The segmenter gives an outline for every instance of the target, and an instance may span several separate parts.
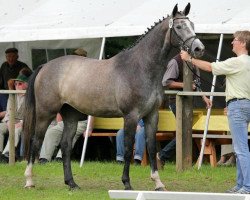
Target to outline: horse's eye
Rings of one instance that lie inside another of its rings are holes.
[[[176,27],[177,29],[181,29],[181,25],[177,25]]]

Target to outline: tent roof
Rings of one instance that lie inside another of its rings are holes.
[[[7,42],[66,39],[92,38],[141,35],[147,28],[160,18],[165,17],[171,13],[176,1],[158,0],[93,0],[15,0],[1,1],[0,14],[0,42]],[[238,30],[250,30],[250,16],[248,12],[250,9],[250,0],[209,0],[205,1],[197,0],[190,0],[191,6],[189,17],[195,24],[196,33],[232,33]],[[179,0],[178,5],[180,10],[184,9],[188,1]]]

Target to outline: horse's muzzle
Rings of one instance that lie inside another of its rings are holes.
[[[203,44],[199,39],[195,39],[193,42],[191,49],[191,54],[192,52],[193,57],[198,58],[202,56],[203,56],[205,49],[204,45]]]

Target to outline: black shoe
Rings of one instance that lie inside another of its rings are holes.
[[[16,158],[16,162],[17,161],[21,162],[25,160],[23,156],[18,156],[20,157]]]
[[[0,156],[0,163],[8,163],[9,162],[9,158],[2,154]]]
[[[137,166],[141,165],[141,160],[138,159],[134,159],[134,164]]]
[[[123,163],[123,161],[118,160],[116,161],[118,165],[119,164],[122,165]]]
[[[64,160],[60,157],[56,157],[54,160],[55,162],[62,163],[63,161]]]
[[[44,158],[40,158],[38,162],[40,164],[45,164],[49,162],[48,160]]]

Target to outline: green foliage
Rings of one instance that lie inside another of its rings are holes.
[[[108,190],[122,190],[124,189],[121,178],[123,166],[112,162],[86,162],[81,169],[78,162],[72,162],[73,174],[76,182],[82,189],[75,191],[69,191],[67,186],[64,184],[62,164],[53,162],[45,165],[36,164],[33,169],[34,176],[34,180],[36,187],[32,189],[24,189],[25,180],[24,173],[26,166],[26,162],[16,163],[15,167],[4,164],[0,164],[0,181],[1,185],[0,190],[0,196],[2,200],[9,199],[23,199],[27,200],[32,199],[54,200],[72,199],[70,200],[79,199],[89,200],[102,199],[110,199],[108,195]],[[166,185],[167,190],[172,191],[209,192],[223,192],[227,189],[235,185],[235,167],[222,167],[212,168],[208,165],[203,165],[200,171],[194,168],[178,174],[175,170],[175,164],[170,164],[168,163],[164,170],[159,172],[161,177],[162,182]],[[131,183],[135,190],[154,190],[154,184],[150,179],[150,170],[149,166],[145,167],[135,166],[131,165],[130,175]]]
[[[106,58],[108,58],[112,57],[120,52],[124,49],[128,48],[129,47],[135,42],[138,37],[115,37],[113,38],[108,38],[106,39],[105,50]]]

